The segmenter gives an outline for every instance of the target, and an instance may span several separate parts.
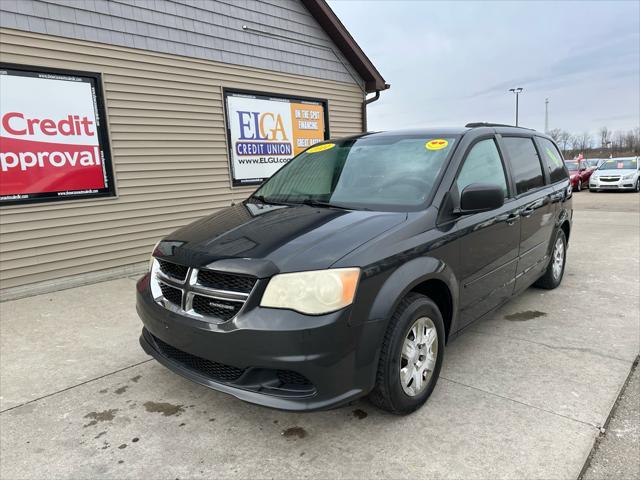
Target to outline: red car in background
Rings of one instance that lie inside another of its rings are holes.
[[[588,167],[586,163],[583,159],[576,159],[572,160],[566,160],[565,164],[569,172],[572,188],[576,191],[581,191],[584,187],[588,187],[589,183],[589,179],[594,170],[594,169]]]

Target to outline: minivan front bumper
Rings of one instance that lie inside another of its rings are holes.
[[[232,320],[216,324],[187,317],[171,311],[156,303],[150,292],[149,275],[145,275],[137,284],[137,311],[144,325],[140,343],[145,351],[171,370],[200,384],[250,402],[278,409],[304,411],[324,409],[341,405],[366,394],[373,388],[377,366],[378,350],[385,325],[385,321],[359,321],[353,317],[351,308],[320,316],[310,316],[287,310],[264,308],[259,307],[258,301],[250,299],[244,309]]]

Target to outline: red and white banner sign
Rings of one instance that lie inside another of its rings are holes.
[[[81,198],[114,194],[106,129],[100,122],[100,111],[98,102],[102,102],[99,79],[96,75],[9,68],[0,68],[0,200],[2,204],[12,204],[26,201]]]

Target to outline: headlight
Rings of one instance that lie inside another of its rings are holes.
[[[624,180],[631,179],[635,176],[635,173],[631,173],[626,175],[623,177]]]
[[[353,301],[360,275],[360,268],[335,269],[279,274],[271,278],[263,295],[260,306],[264,307],[288,309],[294,310],[302,313],[314,315],[323,314],[335,311],[350,305]]]

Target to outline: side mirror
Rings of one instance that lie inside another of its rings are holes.
[[[501,207],[504,203],[504,191],[498,185],[476,184],[470,184],[463,191],[460,198],[460,206],[459,213],[474,213],[492,210]]]

